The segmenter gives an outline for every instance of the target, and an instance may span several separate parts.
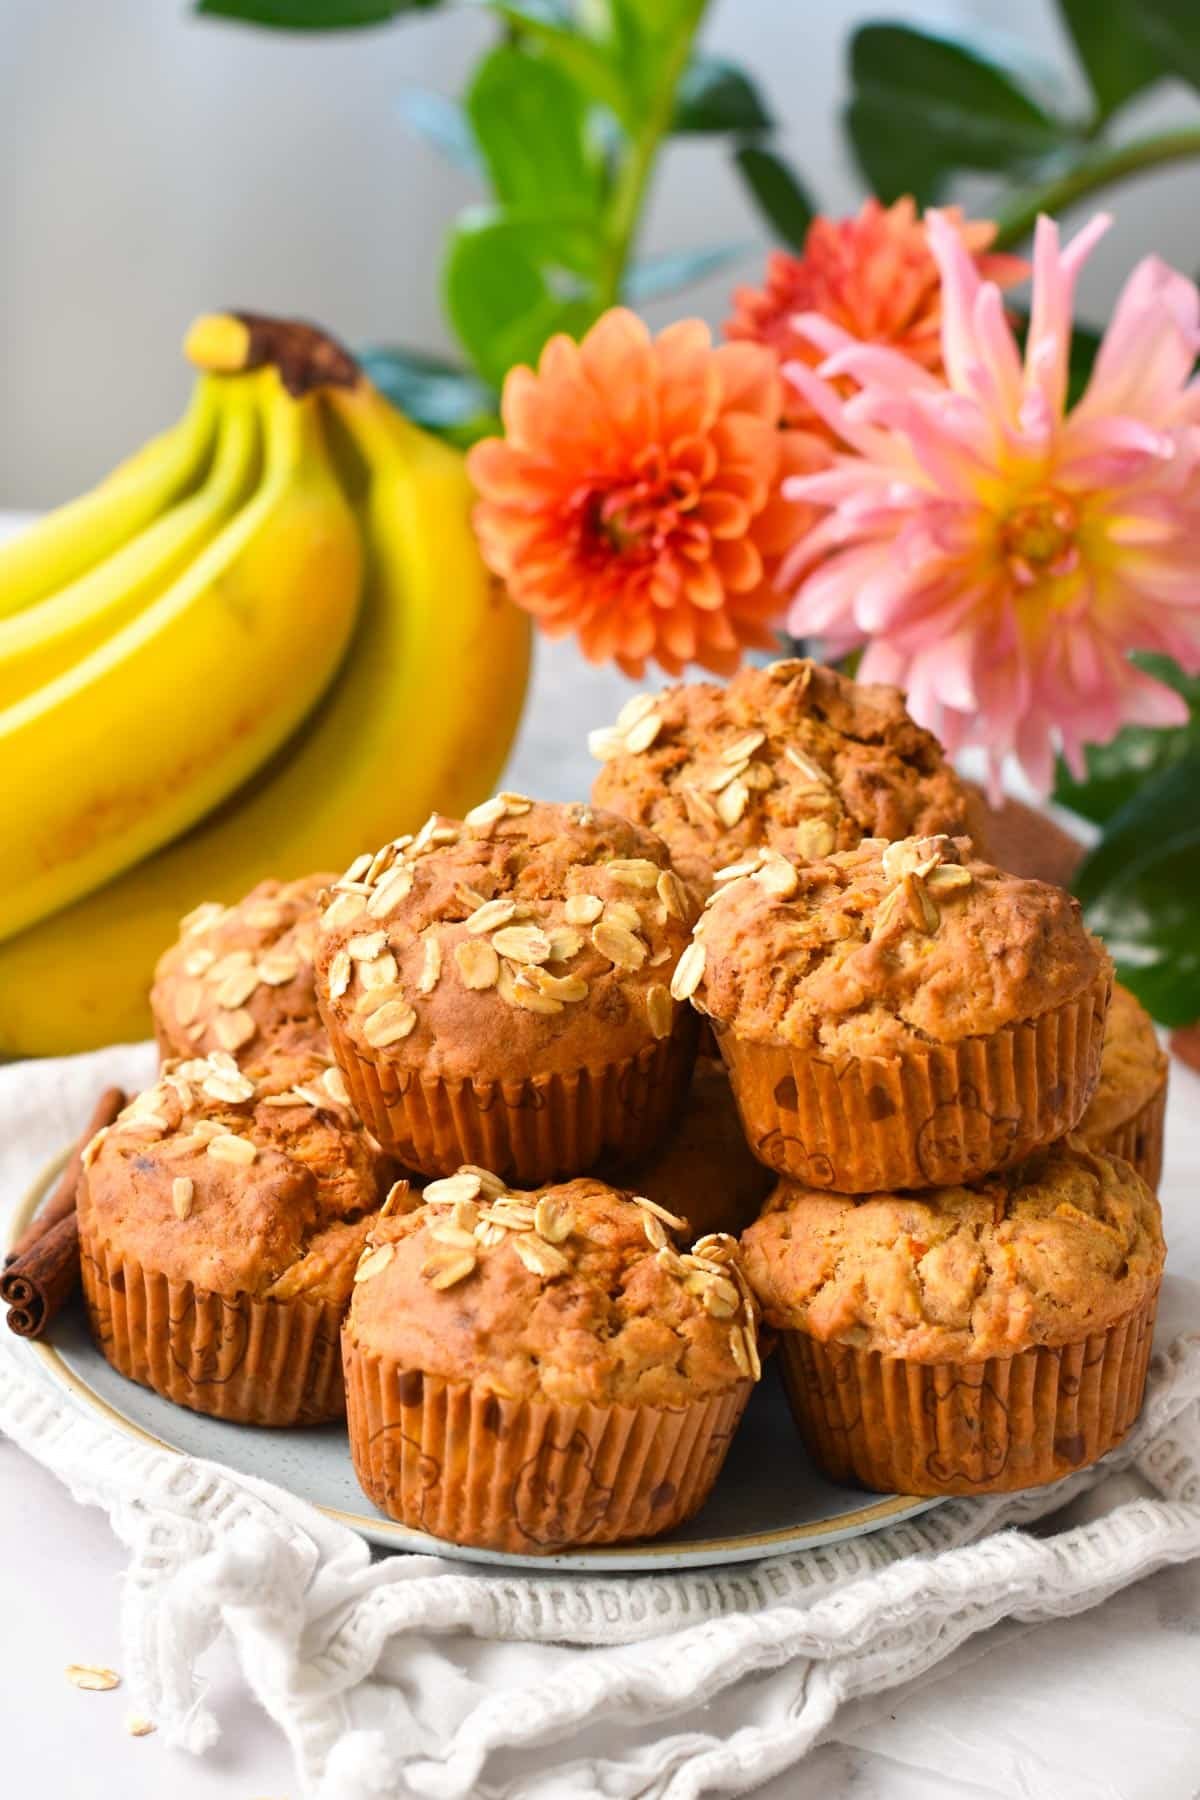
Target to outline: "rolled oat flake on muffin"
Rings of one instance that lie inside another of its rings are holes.
[[[84,1293],[92,1330],[105,1356],[121,1373],[194,1410],[241,1422],[284,1426],[336,1418],[345,1410],[338,1335],[359,1255],[393,1170],[349,1106],[335,1070],[311,1050],[278,1053],[250,1074],[224,1053],[167,1063],[156,1085],[130,1103],[90,1156],[80,1184],[78,1208]]]
[[[574,1543],[608,1543],[666,1532],[699,1509],[710,1491],[760,1368],[756,1310],[732,1238],[713,1234],[686,1250],[676,1237],[684,1222],[655,1202],[588,1178],[527,1192],[509,1192],[486,1170],[463,1170],[426,1190],[436,1196],[412,1213],[379,1221],[363,1258],[344,1335],[351,1450],[359,1480],[372,1501],[403,1523],[455,1542],[542,1555]]]
[[[353,884],[339,883],[321,919],[317,951],[319,1000],[336,1057],[359,1109],[381,1142],[408,1166],[432,1176],[447,1175],[464,1163],[489,1166],[526,1183],[578,1172],[605,1154],[636,1155],[659,1137],[682,1101],[694,1052],[695,1020],[672,992],[671,981],[695,916],[696,900],[675,874],[661,839],[622,819],[582,806],[546,805],[508,792],[454,822],[439,816]],[[374,906],[379,883],[388,884],[387,908]]]
[[[795,883],[782,879],[773,852],[749,859],[716,890],[693,935],[700,956],[681,959],[678,973],[715,1030],[753,1151],[762,1161],[810,1185],[858,1193],[893,1187],[922,1188],[966,1180],[1009,1165],[1076,1126],[1096,1085],[1112,973],[1107,953],[1082,925],[1078,903],[1061,889],[1011,876],[975,858],[970,841],[937,834],[888,842],[873,839],[815,863],[791,866]]]
[[[322,1048],[323,1033],[313,986],[313,944],[320,897],[335,877],[321,873],[288,883],[271,880],[258,884],[241,902],[229,907],[214,905],[194,910],[181,923],[181,938],[159,958],[150,997],[156,1036],[163,1057],[192,1057],[216,1051],[234,1055],[242,1060],[258,1058],[274,1049]]]
[[[603,765],[593,785],[593,801],[652,829],[666,841],[677,870],[703,890],[710,885],[715,871],[760,848],[772,848],[799,862],[855,847],[863,837],[899,838],[933,832],[966,833],[974,816],[967,793],[932,735],[914,724],[897,689],[861,684],[805,659],[740,670],[728,684],[690,682],[627,701],[614,726],[591,733],[590,747]]]

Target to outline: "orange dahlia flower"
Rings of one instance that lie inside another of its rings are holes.
[[[741,287],[733,293],[734,315],[724,328],[729,340],[761,342],[774,350],[780,363],[802,361],[815,368],[823,355],[793,327],[796,314],[818,313],[862,342],[887,344],[936,374],[942,371],[942,303],[939,271],[913,200],[905,197],[886,208],[870,197],[855,217],[839,220],[817,217],[807,232],[802,256],[776,251],[768,258],[764,288]],[[988,252],[997,228],[990,222],[964,220],[958,208],[942,211],[954,226],[982,278],[1005,288],[1026,278],[1029,266],[1020,258]],[[829,431],[794,386],[784,396],[784,418],[788,424],[823,433]]]
[[[692,660],[720,674],[734,671],[745,646],[773,646],[772,624],[784,601],[772,578],[779,561],[817,515],[804,503],[783,500],[782,478],[827,466],[828,448],[817,438],[778,429],[784,397],[776,359],[759,345],[712,345],[709,329],[699,319],[674,323],[654,339],[634,313],[613,308],[577,343],[562,335],[546,343],[536,372],[521,365],[507,375],[501,404],[506,437],[483,440],[471,450],[468,467],[480,497],[473,518],[484,558],[512,595],[554,637],[574,631],[591,661],[613,660],[636,679],[651,659],[676,676]]]

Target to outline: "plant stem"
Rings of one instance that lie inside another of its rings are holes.
[[[692,45],[707,5],[707,0],[688,0],[677,36],[666,59],[652,99],[631,139],[616,181],[609,209],[606,238],[596,279],[595,298],[598,313],[616,304],[620,298],[623,278],[646,197],[647,187],[661,139],[670,128],[678,85],[689,60]]]
[[[1021,195],[1008,210],[1001,214],[995,247],[1009,248],[1027,236],[1040,213],[1055,214],[1097,190],[1156,166],[1200,156],[1200,128],[1187,128],[1157,134],[1126,145],[1093,154],[1062,175]]]

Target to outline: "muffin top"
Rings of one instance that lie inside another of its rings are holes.
[[[739,1269],[735,1239],[702,1238],[691,1253],[681,1253],[670,1241],[683,1222],[653,1204],[588,1177],[530,1192],[507,1193],[499,1179],[483,1170],[467,1169],[426,1187],[424,1204],[408,1214],[387,1213],[379,1220],[357,1270],[348,1327],[362,1349],[387,1357],[402,1369],[481,1386],[499,1396],[576,1403],[682,1406],[759,1374],[753,1306]]]
[[[625,1175],[638,1192],[686,1219],[690,1236],[719,1232],[739,1233],[756,1215],[776,1177],[751,1154],[738,1114],[728,1074],[719,1058],[698,1057],[688,1097],[677,1125],[653,1154],[640,1160]]]
[[[115,1248],[168,1277],[215,1293],[282,1299],[347,1299],[355,1264],[392,1168],[351,1109],[340,1071],[311,1053],[280,1053],[258,1079],[238,1068],[229,1055],[219,1052],[207,1058],[169,1062],[155,1085],[140,1095],[86,1146],[79,1204],[82,1225]]]
[[[854,1198],[781,1181],[762,1216],[742,1237],[746,1274],[770,1324],[815,1338],[919,1362],[974,1361],[1014,1354],[1035,1345],[1057,1345],[1103,1330],[1140,1304],[1160,1277],[1164,1256],[1160,1210],[1148,1186],[1123,1159],[1090,1150],[1074,1136],[1035,1153],[1024,1164],[968,1187]]]
[[[1153,1022],[1134,995],[1119,983],[1114,983],[1102,1049],[1099,1085],[1077,1129],[1080,1135],[1088,1139],[1101,1138],[1132,1118],[1161,1086],[1166,1076],[1168,1060],[1158,1041]]]
[[[665,841],[682,876],[706,889],[715,871],[764,844],[802,862],[856,846],[864,835],[898,839],[912,834],[969,833],[966,793],[934,737],[911,719],[896,688],[860,684],[809,660],[789,660],[740,671],[726,686],[705,682],[680,685],[628,701],[614,727],[591,733],[590,748],[605,763],[593,786],[592,800],[655,830]]]
[[[215,1051],[231,1053],[244,1062],[277,1045],[301,1046],[307,1038],[319,1041],[322,1030],[314,993],[312,961],[319,895],[335,877],[322,873],[287,883],[265,880],[233,907],[206,902],[180,920],[180,938],[159,959],[150,998],[160,1042],[167,1052],[193,1057]]]
[[[695,901],[671,869],[665,845],[649,831],[585,805],[537,804],[519,795],[503,795],[476,808],[461,822],[435,815],[414,839],[401,838],[372,858],[360,858],[335,886],[320,921],[316,958],[319,998],[326,1015],[367,1058],[418,1067],[432,1076],[492,1081],[528,1071],[559,1072],[632,1055],[672,1032],[677,1015],[668,987],[695,913]]]
[[[1082,925],[1078,902],[1059,888],[1009,875],[973,858],[970,840],[939,837],[863,841],[858,848],[798,867],[775,853],[760,852],[727,870],[674,977],[676,996],[691,992],[698,1008],[743,1037],[840,1055],[890,1055],[930,1042],[953,1043],[1027,1020],[1078,997],[1109,970],[1107,953]]]

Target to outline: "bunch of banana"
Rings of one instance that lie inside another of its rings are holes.
[[[314,328],[244,315],[213,315],[193,326],[186,349],[201,372],[186,416],[89,493],[0,548],[0,867],[0,1055],[60,1054],[146,1033],[149,973],[184,912],[203,899],[233,900],[267,874],[286,879],[336,865],[418,823],[434,807],[460,813],[492,789],[518,721],[528,672],[529,624],[488,578],[469,525],[471,492],[461,454],[413,427],[371,385],[343,350]]]

